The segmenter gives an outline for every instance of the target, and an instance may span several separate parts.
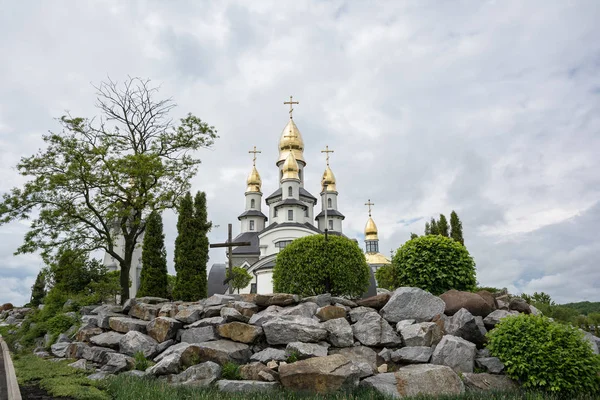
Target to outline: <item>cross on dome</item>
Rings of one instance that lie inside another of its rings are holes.
[[[371,206],[374,206],[375,204],[371,202],[370,198],[367,203],[364,204],[368,206],[369,217],[371,217]]]
[[[326,161],[328,167],[329,165],[329,153],[333,153],[335,151],[329,149],[327,144],[325,150],[321,150],[321,153],[326,153]]]
[[[248,153],[253,153],[253,164],[255,167],[255,162],[257,158],[256,155],[257,153],[261,153],[261,151],[257,150],[255,145],[254,147],[253,145],[253,150],[248,151]]]
[[[292,119],[293,108],[293,104],[299,104],[299,102],[297,101],[294,102],[293,100],[293,96],[290,95],[290,100],[283,103],[284,105],[289,104],[290,108],[289,112],[290,116],[290,119]]]

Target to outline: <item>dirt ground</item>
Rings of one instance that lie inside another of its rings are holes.
[[[33,385],[26,386],[20,386],[21,395],[23,400],[51,400],[55,399],[66,400],[75,400],[69,397],[55,397],[51,396],[44,390],[37,386]]]

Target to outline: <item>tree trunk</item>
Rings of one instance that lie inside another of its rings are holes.
[[[125,301],[129,299],[129,293],[130,281],[129,276],[130,272],[133,253],[133,247],[126,242],[125,245],[125,252],[123,261],[120,264],[120,275],[121,297],[121,304],[125,304]]]

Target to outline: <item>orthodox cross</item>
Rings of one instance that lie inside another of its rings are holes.
[[[284,102],[284,106],[285,104],[289,104],[290,108],[289,112],[290,116],[290,119],[292,119],[293,105],[294,104],[299,104],[299,102],[297,101],[294,102],[293,100],[293,96],[290,96],[290,101],[288,102]]]
[[[256,149],[256,145],[255,147],[254,145],[253,150],[247,152],[252,153],[253,153],[253,164],[255,167],[256,155],[257,153],[261,153],[261,151],[259,151]]]
[[[219,248],[226,247],[228,255],[228,266],[229,276],[224,282],[224,284],[229,282],[232,278],[233,263],[232,262],[232,248],[239,246],[249,246],[252,244],[249,242],[233,242],[232,235],[232,224],[228,224],[228,238],[227,242],[223,243],[210,244],[209,248]],[[233,286],[229,284],[229,293],[232,294],[233,292]]]
[[[370,199],[369,199],[367,203],[364,204],[368,206],[369,213],[369,217],[371,217],[371,206],[375,205],[376,204],[372,203]]]
[[[329,153],[333,153],[335,151],[329,149],[327,145],[325,150],[321,150],[321,153],[326,153],[326,161],[328,167],[329,165]]]

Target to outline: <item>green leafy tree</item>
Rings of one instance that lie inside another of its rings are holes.
[[[46,270],[42,269],[38,274],[35,282],[32,288],[32,293],[30,302],[31,306],[36,307],[44,302],[42,301],[46,295]]]
[[[384,265],[376,270],[375,275],[378,287],[383,288],[389,290],[393,290],[397,288],[397,279],[395,275],[396,269],[391,265]]]
[[[440,235],[437,221],[433,218],[431,218],[430,225],[430,234],[433,235]]]
[[[194,201],[194,217],[198,226],[197,230],[199,251],[198,249],[199,257],[198,262],[200,263],[198,272],[200,284],[199,293],[199,298],[206,298],[208,293],[207,282],[207,266],[209,259],[209,246],[208,233],[212,227],[212,223],[208,221],[206,194],[203,192],[197,192]]]
[[[419,235],[411,232],[410,234],[410,238],[411,240],[419,237]]]
[[[142,250],[142,266],[140,286],[138,290],[137,297],[149,296],[162,297],[167,297],[167,268],[166,251],[164,241],[163,224],[161,215],[154,210],[147,218]]]
[[[456,212],[452,210],[450,218],[450,229],[451,227],[450,237],[456,241],[464,245],[463,233],[462,228],[462,224]]]
[[[427,235],[408,241],[398,249],[392,260],[392,264],[395,269],[395,287],[402,285],[416,287],[426,290],[436,295],[443,293],[451,289],[466,291],[471,291],[475,289],[476,283],[475,263],[466,248],[453,240],[439,235]]]
[[[251,283],[252,277],[244,268],[240,267],[232,267],[232,273],[229,272],[229,268],[226,272],[226,278],[230,286],[239,293],[240,290],[245,288]]]
[[[355,242],[345,237],[339,236],[329,236],[327,240],[321,235],[312,235],[296,239],[278,253],[273,273],[274,290],[278,292],[298,294],[304,296],[308,296],[329,293],[335,296],[359,297],[368,289],[370,274],[368,265],[363,252]]]
[[[430,235],[431,233],[431,226],[429,222],[426,222],[425,224],[424,235]]]
[[[106,272],[104,266],[97,260],[93,259],[89,260],[86,254],[67,247],[63,247],[57,251],[55,260],[50,265],[49,270],[50,280],[54,289],[64,293],[73,294],[83,293],[90,283],[100,281]]]
[[[440,214],[440,217],[438,222],[437,223],[438,234],[443,235],[441,236],[449,237],[449,227],[448,222],[446,218],[443,214]]]
[[[31,179],[21,187],[14,188],[3,196],[0,206],[0,224],[28,218],[34,215],[31,227],[17,253],[28,253],[40,250],[45,258],[66,244],[85,253],[101,249],[111,255],[120,266],[121,301],[129,298],[129,276],[134,249],[144,230],[144,217],[151,211],[173,208],[179,198],[190,186],[190,180],[196,173],[200,160],[193,156],[198,149],[212,146],[217,137],[215,129],[191,114],[175,123],[169,115],[175,105],[171,100],[155,100],[157,89],[147,80],[132,77],[121,86],[112,81],[104,82],[97,87],[97,106],[101,114],[100,118],[83,118],[67,115],[59,118],[63,131],[43,136],[46,148],[32,156],[22,158],[16,166],[20,174]],[[123,246],[116,247],[118,237],[123,238]]]
[[[487,335],[489,342],[487,346],[493,356],[497,357],[504,363],[506,374],[511,378],[519,381],[524,388],[540,389],[567,394],[584,393],[589,394],[598,393],[600,389],[600,356],[594,354],[588,343],[583,340],[583,334],[574,327],[553,322],[548,317],[523,314],[502,319]]]

